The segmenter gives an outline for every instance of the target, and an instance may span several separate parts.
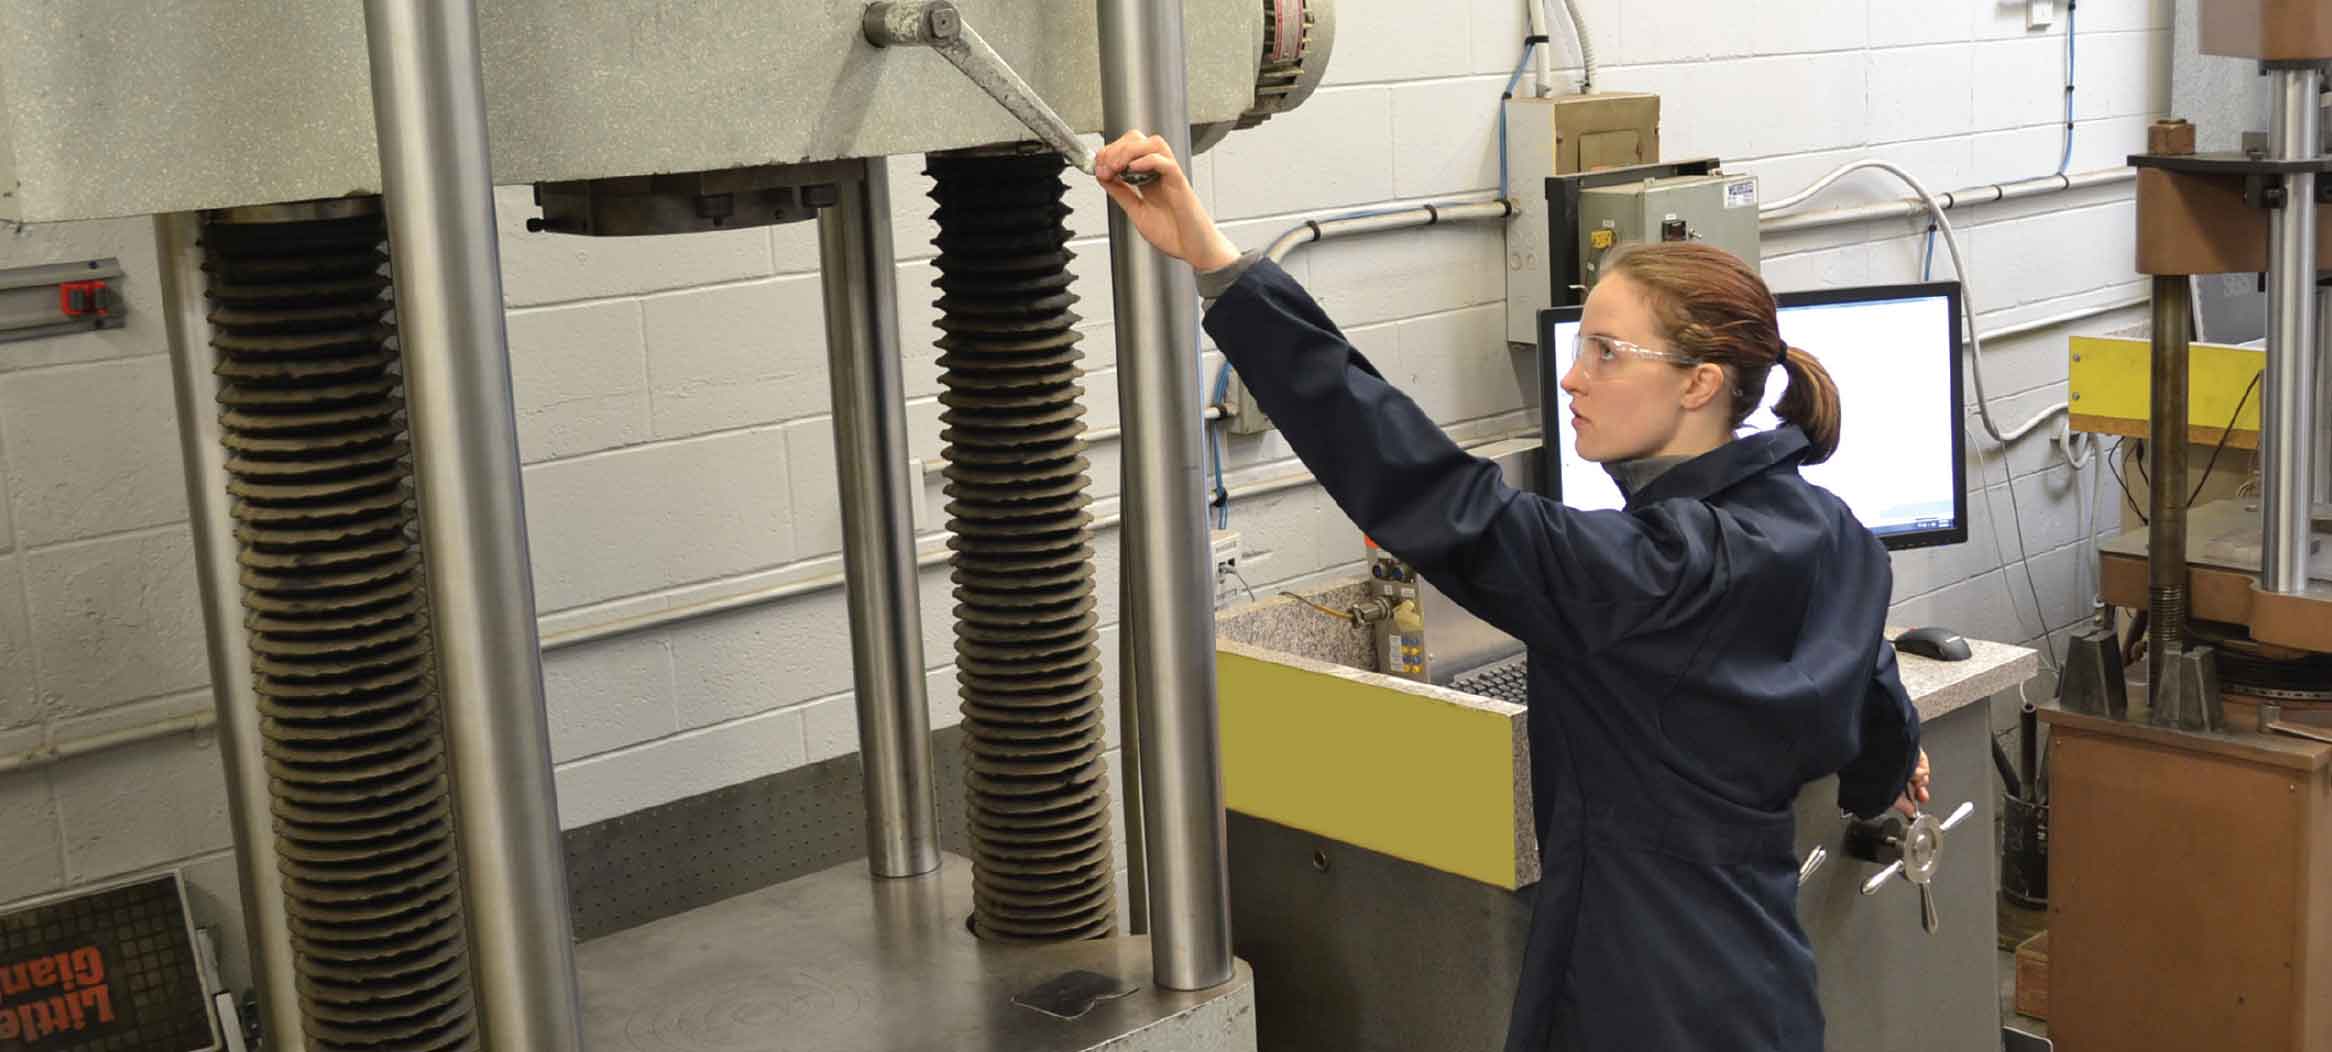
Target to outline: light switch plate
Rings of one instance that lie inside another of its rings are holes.
[[[2028,0],[2027,11],[2028,29],[2035,30],[2047,28],[2053,24],[2057,16],[2057,0]]]

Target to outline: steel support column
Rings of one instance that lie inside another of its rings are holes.
[[[489,1049],[499,1052],[565,1052],[582,1047],[568,897],[552,773],[505,328],[474,0],[367,0],[365,8],[373,100],[393,268],[433,624],[439,645],[439,682],[450,749],[477,989]]]
[[[1213,637],[1212,556],[1205,515],[1195,282],[1188,268],[1151,248],[1114,208],[1110,222],[1119,362],[1126,512],[1121,540],[1131,583],[1123,597],[1135,661],[1129,679],[1137,697],[1154,979],[1162,987],[1185,990],[1209,989],[1233,978]],[[1164,136],[1185,163],[1190,159],[1182,4],[1176,0],[1101,0],[1098,17],[1105,125],[1111,136],[1135,129]]]
[[[304,1052],[307,1047],[273,823],[250,645],[245,635],[239,557],[218,404],[217,357],[208,323],[198,215],[178,212],[154,217],[165,332],[169,349],[211,679],[245,922],[245,930],[268,1048],[282,1052]]]
[[[2265,375],[2261,389],[2262,587],[2278,594],[2297,594],[2307,591],[2312,502],[2317,481],[2311,466],[2317,440],[2317,364],[2315,290],[2317,247],[2315,173],[2285,174],[2283,198],[2269,229],[2269,322]],[[2320,68],[2273,69],[2270,155],[2280,160],[2318,157]]]
[[[821,269],[844,543],[844,559],[859,737],[864,768],[869,861],[873,876],[893,879],[929,873],[940,866],[911,499],[886,166],[879,160],[857,162],[858,178],[842,182],[836,203],[819,212]]]

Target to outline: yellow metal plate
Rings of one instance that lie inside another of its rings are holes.
[[[1524,884],[1523,839],[1517,832],[1529,819],[1516,813],[1525,767],[1517,762],[1522,745],[1519,709],[1487,703],[1475,707],[1431,696],[1432,688],[1403,689],[1362,673],[1309,663],[1267,660],[1223,649],[1217,653],[1226,805],[1241,813],[1511,890]]]
[[[2151,377],[2149,341],[2140,338],[2076,336],[2070,339],[2069,375],[2072,419],[2075,429],[2144,438],[2150,419]],[[2263,351],[2197,342],[2191,345],[2189,430],[2196,442],[2215,442],[2232,419],[2235,433],[2227,442],[2232,448],[2256,448],[2262,398],[2255,388],[2246,401],[2245,392],[2264,365]]]

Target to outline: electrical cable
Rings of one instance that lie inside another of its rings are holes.
[[[2114,463],[2118,460],[2127,461],[2123,453],[2126,440],[2117,439],[2105,463],[2106,469],[2115,479],[2127,505],[2142,525],[2151,525],[2145,510],[2135,500],[2131,489],[2127,486],[2125,470],[2116,468]]]
[[[2042,643],[2038,650],[2051,671],[2061,676],[2062,668],[2047,637],[2051,634],[2045,606],[2039,591],[2026,538],[2011,460],[2011,448],[2004,441],[1999,447],[2004,483],[2011,507],[2012,521],[2018,544],[2018,560],[2035,606],[2035,618],[2040,627],[2037,635]],[[2000,543],[1999,530],[1994,530],[1995,549],[2005,570],[2007,556]],[[2002,583],[2010,590],[2012,612],[2014,607],[2012,586]]]
[[[1349,611],[1340,611],[1319,603],[1291,590],[1282,590],[1278,595],[1294,599],[1320,613],[1356,624],[1360,623],[1359,616]]]
[[[1245,579],[1242,573],[1233,566],[1228,571],[1231,576],[1239,582],[1242,588],[1246,593],[1249,603],[1253,603],[1257,601],[1253,586]]]
[[[1551,15],[1543,0],[1523,0],[1529,30],[1522,61],[1527,65],[1532,57],[1528,44],[1529,39],[1547,40],[1552,32]],[[1533,92],[1536,97],[1546,97],[1553,94],[1552,46],[1539,54]]]
[[[2207,483],[2242,413],[2261,381],[2263,373],[2256,373],[2238,402],[2213,450],[2205,469],[2186,502],[2186,506],[2191,508]],[[2113,472],[2128,505],[2142,524],[2150,524],[2148,516],[2135,500],[2133,493],[2126,483],[2126,476],[2120,472]],[[2129,460],[2150,490],[2153,484],[2142,460],[2145,448],[2141,441],[2136,448],[2139,457]],[[2117,440],[2113,450],[2118,455],[2127,440]],[[2112,470],[2110,460],[2107,469]]]
[[[2026,580],[2044,641],[2049,634],[2046,611],[2032,567],[2010,457],[2011,445],[2048,421],[2069,412],[2069,403],[2061,402],[2046,408],[2017,427],[2003,431],[1992,416],[1984,381],[1981,334],[1977,324],[1977,311],[1970,294],[1969,269],[1947,214],[1924,184],[1898,165],[1878,159],[1865,159],[1842,165],[1804,189],[1760,211],[1764,214],[1781,213],[1800,206],[1850,174],[1866,169],[1887,172],[1907,185],[1927,209],[1941,236],[1961,284],[1961,305],[1970,345],[1971,376],[1974,382],[1977,415],[1987,435],[2000,447],[2002,467],[2018,543],[2018,561]],[[2069,464],[2078,471],[2088,465],[2086,460],[2071,453],[2070,427],[2061,423],[2059,433],[2052,439]],[[2041,652],[2053,672],[2060,667],[2052,647],[2043,645]],[[1994,540],[2004,566],[2008,560],[1996,529]]]
[[[1854,172],[1865,170],[1883,171],[1905,183],[1929,211],[1935,227],[1940,232],[1962,286],[1960,301],[1971,348],[1970,352],[1978,412],[1986,433],[1996,442],[2004,444],[2016,441],[2069,408],[2069,402],[2051,406],[2014,428],[2004,432],[1992,418],[1983,378],[1981,334],[1977,327],[1977,310],[1970,295],[1969,270],[1947,215],[1924,184],[1898,165],[1878,159],[1863,159],[1839,167],[1801,191],[1769,206],[1760,213],[1770,215],[1794,209]]]
[[[1514,93],[1535,51],[1547,43],[1544,35],[1534,35],[1526,39],[1522,53],[1500,98],[1500,108],[1497,118],[1498,140],[1499,195],[1502,200],[1511,200],[1508,132],[1505,103],[1513,99]]]
[[[2068,171],[2072,154],[2076,129],[2075,114],[2075,49],[2077,0],[2067,0],[2066,15],[2066,50],[2065,63],[2063,148],[2057,174],[2062,175]]]
[[[2244,409],[2260,385],[2264,370],[2254,375],[2241,397],[2213,449],[2205,468],[2186,502],[2186,506],[2191,508],[2202,492],[2213,472]]]
[[[2068,0],[2066,15],[2066,35],[2065,78],[2063,88],[2064,116],[2060,161],[2053,174],[2063,176],[2068,172],[2076,134],[2075,108],[2076,80],[2075,47],[2077,2]],[[1931,280],[1934,243],[1936,238],[1936,228],[1931,224],[1925,235],[1926,242],[1921,272],[1921,281]]]
[[[1599,67],[1590,31],[1577,0],[1564,0],[1565,9],[1573,30],[1575,42],[1580,52],[1582,65],[1582,78],[1579,88],[1579,94],[1593,94]]]

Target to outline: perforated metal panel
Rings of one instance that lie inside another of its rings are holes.
[[[570,830],[564,836],[576,938],[589,940],[837,866],[865,855],[863,765],[853,754]],[[967,849],[961,735],[949,727],[932,735],[943,847],[961,853]]]

